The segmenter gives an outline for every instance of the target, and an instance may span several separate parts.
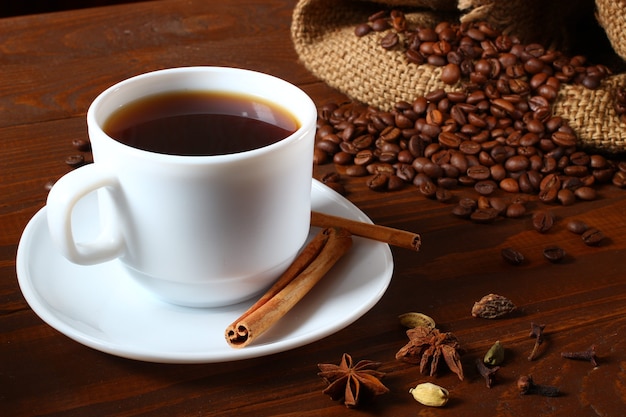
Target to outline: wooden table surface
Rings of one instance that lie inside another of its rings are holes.
[[[393,248],[395,267],[391,285],[376,306],[349,327],[309,345],[270,356],[226,363],[183,365],[149,363],[116,357],[81,345],[44,323],[30,308],[19,289],[14,262],[20,236],[29,219],[46,203],[46,184],[69,171],[65,158],[75,152],[71,140],[86,137],[85,113],[90,102],[108,85],[142,72],[175,66],[214,65],[241,67],[270,73],[301,86],[320,105],[343,97],[315,78],[297,60],[288,31],[295,0],[240,0],[225,2],[194,0],[164,0],[151,2],[0,19],[0,341],[0,413],[4,416],[82,416],[140,415],[169,416],[441,416],[623,416],[626,406],[626,190],[602,185],[597,200],[554,209],[558,223],[547,235],[531,230],[530,219],[503,219],[487,226],[452,217],[449,205],[422,198],[413,186],[390,194],[367,190],[362,179],[344,179],[348,198],[378,223],[422,233],[423,247],[419,253]],[[441,330],[455,333],[465,351],[462,357],[467,376],[463,382],[445,370],[435,377],[421,375],[418,368],[395,360],[395,353],[407,340],[396,316],[413,310],[433,316]],[[321,394],[326,384],[317,374],[317,363],[338,363],[344,351],[355,358],[382,361],[383,381],[391,392],[355,411]],[[474,319],[470,313],[473,303],[490,292],[510,297],[519,306],[515,315],[499,320]],[[488,390],[473,365],[497,339],[506,346],[506,358],[495,385]],[[427,408],[414,401],[407,391],[416,384],[429,381],[448,388],[452,398],[444,409]],[[565,219],[577,217],[605,232],[608,240],[599,247],[588,247],[564,227]],[[536,382],[559,386],[562,397],[521,396],[515,386],[518,376],[531,374]],[[534,341],[529,336],[530,322],[546,324],[546,340],[538,360],[526,360]],[[583,350],[595,344],[600,366],[561,358],[560,352]],[[500,257],[501,248],[513,245],[527,254],[530,262],[520,267],[509,266]],[[569,253],[568,261],[554,265],[541,258],[542,247],[557,243]],[[316,177],[333,170],[333,165],[316,166]]]

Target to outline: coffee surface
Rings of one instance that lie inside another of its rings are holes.
[[[298,123],[293,115],[275,104],[245,95],[207,91],[175,91],[146,97],[125,105],[112,114],[104,123],[103,129],[106,134],[120,142],[133,147],[157,153],[176,155],[195,156],[222,155],[246,151],[266,146],[286,138],[298,129]]]

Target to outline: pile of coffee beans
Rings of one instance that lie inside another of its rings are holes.
[[[599,154],[591,154],[578,147],[578,136],[565,119],[553,114],[552,107],[562,83],[582,84],[588,88],[597,88],[610,71],[602,65],[586,65],[586,59],[580,55],[570,58],[537,44],[522,45],[517,38],[499,33],[484,23],[463,24],[441,23],[435,28],[408,30],[401,12],[393,11],[391,15],[377,14],[357,29],[357,35],[363,36],[372,31],[394,29],[388,32],[398,42],[384,41],[382,47],[405,47],[408,60],[443,67],[442,82],[457,86],[452,92],[439,88],[409,102],[400,101],[388,112],[354,102],[325,104],[319,110],[315,155],[315,163],[335,162],[346,176],[364,177],[368,188],[378,191],[392,191],[411,184],[427,197],[443,201],[452,201],[451,189],[460,186],[473,187],[478,195],[477,199],[461,199],[453,210],[456,215],[487,223],[499,216],[520,217],[525,213],[524,198],[514,197],[504,199],[493,194],[499,189],[512,196],[534,195],[542,202],[567,205],[596,198],[595,183],[612,183],[619,187],[626,187],[626,162],[615,162]]]

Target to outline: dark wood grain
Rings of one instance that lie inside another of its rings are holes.
[[[530,218],[501,220],[491,225],[477,225],[451,216],[449,205],[425,199],[411,186],[395,193],[375,193],[366,188],[362,179],[345,179],[347,197],[380,224],[422,233],[423,245],[419,253],[393,248],[395,267],[392,283],[381,301],[358,321],[338,333],[304,347],[262,358],[227,363],[196,365],[166,365],[121,359],[77,344],[42,322],[27,305],[16,282],[15,259],[18,240],[29,218],[46,203],[46,182],[55,180],[70,169],[62,161],[73,152],[72,139],[86,137],[85,113],[91,100],[106,87],[129,76],[159,68],[194,65],[228,65],[268,72],[300,85],[319,104],[345,98],[312,76],[298,61],[290,40],[289,24],[295,0],[243,0],[210,3],[202,0],[164,0],[47,14],[0,19],[0,329],[0,411],[5,416],[192,416],[344,416],[365,415],[394,416],[623,416],[626,404],[626,191],[603,185],[596,201],[554,208],[558,224],[546,235],[531,230]],[[464,348],[463,360],[467,376],[463,382],[447,371],[434,378],[421,375],[417,368],[394,360],[395,353],[407,340],[396,316],[407,311],[420,311],[434,317],[442,330],[454,332]],[[318,362],[338,362],[345,351],[357,359],[380,360],[391,392],[359,411],[349,410],[320,393],[326,384],[316,375]],[[488,321],[470,316],[472,304],[490,291],[509,296],[519,307],[510,318]],[[492,389],[487,389],[472,365],[498,339],[507,347],[507,358]],[[449,388],[452,398],[444,409],[427,409],[411,399],[408,388],[427,380]],[[588,247],[564,227],[565,219],[579,218],[604,231],[609,239],[599,247]],[[518,376],[531,373],[536,381],[561,387],[563,397],[520,396],[514,384]],[[534,342],[529,336],[530,322],[546,323],[546,341],[538,360],[526,360]],[[561,359],[560,352],[585,349],[595,343],[601,362],[595,370],[589,363]],[[526,254],[530,262],[517,268],[504,263],[499,250],[512,245]],[[567,261],[550,265],[540,254],[544,246],[557,243],[569,253]],[[335,167],[326,164],[315,169],[318,178]]]

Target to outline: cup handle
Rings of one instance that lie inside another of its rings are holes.
[[[101,189],[107,191],[115,202],[114,196],[119,190],[119,183],[116,176],[102,168],[97,164],[91,164],[79,168],[66,174],[55,183],[49,193],[46,207],[48,224],[51,237],[53,241],[67,259],[74,263],[82,265],[91,265],[104,262],[118,257],[125,252],[125,243],[118,220],[101,226],[100,234],[95,240],[87,242],[76,242],[73,232],[72,223],[72,213],[77,203],[89,193]],[[115,211],[114,217],[119,217],[119,212]]]

